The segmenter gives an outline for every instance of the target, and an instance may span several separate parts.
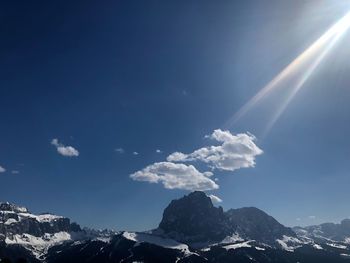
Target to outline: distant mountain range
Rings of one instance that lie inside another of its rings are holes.
[[[147,232],[116,232],[107,230],[99,231],[86,228],[82,229],[78,224],[70,222],[68,218],[51,214],[34,215],[26,208],[7,203],[0,203],[0,262],[30,262],[37,263],[42,262],[53,263],[64,262],[99,263],[122,262],[128,263],[135,262],[164,263],[169,262],[216,262],[220,263],[231,262],[258,262],[262,263],[269,262],[287,263],[296,262],[335,263],[350,262],[350,220],[346,219],[339,224],[327,223],[316,226],[288,228],[284,226],[272,217],[257,208],[251,207],[223,211],[222,207],[215,207],[208,196],[202,192],[196,191],[177,200],[173,200],[164,211],[163,216],[158,228]]]

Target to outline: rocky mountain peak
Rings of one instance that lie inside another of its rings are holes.
[[[15,205],[16,204],[12,204],[8,202],[0,202],[0,211],[8,211],[18,213],[27,213],[29,212],[27,208]]]
[[[212,203],[210,198],[203,192],[196,191],[185,196],[177,200],[173,200],[164,211],[162,220],[158,227],[167,235],[179,241],[186,242],[195,242],[220,241],[229,236],[236,234],[246,239],[252,239],[274,245],[277,239],[282,239],[284,236],[297,237],[293,230],[280,224],[278,221],[261,210],[254,207],[249,207],[237,209],[231,209],[226,212],[223,211],[222,207],[215,207]]]
[[[211,200],[204,192],[199,191],[195,191],[183,197],[180,202],[177,203],[186,203],[191,206],[199,210],[203,210],[212,209],[214,206]],[[177,200],[173,201],[176,203]]]
[[[64,217],[51,214],[48,213],[37,215],[30,213],[27,208],[15,205],[8,202],[3,202],[5,203],[0,203],[0,233],[3,238],[6,237],[13,239],[17,235],[29,234],[29,235],[37,237],[41,237],[46,234],[53,234],[61,232],[77,232],[81,231],[80,227],[78,224],[70,222],[70,219]]]
[[[225,237],[228,231],[225,226],[225,216],[222,208],[213,206],[210,198],[205,193],[198,191],[196,191],[177,200],[173,200],[164,211],[162,220],[159,225],[159,228],[165,232],[169,236],[178,240],[198,242],[202,242],[210,240],[219,240]]]

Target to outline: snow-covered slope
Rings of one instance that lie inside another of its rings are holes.
[[[168,238],[160,237],[162,236],[153,235],[148,233],[134,232],[123,232],[122,236],[129,240],[135,241],[137,243],[134,245],[138,245],[141,243],[147,243],[156,245],[162,247],[172,249],[179,250],[186,254],[191,254],[188,245],[184,244]]]
[[[48,213],[37,215],[30,213],[27,208],[7,203],[0,203],[0,240],[9,246],[18,245],[22,246],[31,252],[37,259],[43,259],[50,247],[69,241],[81,240],[90,238],[86,232],[82,231],[79,225],[75,223],[71,223],[69,219],[62,216],[59,216]]]

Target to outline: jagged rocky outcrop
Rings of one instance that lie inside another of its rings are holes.
[[[7,237],[11,239],[14,235],[18,235],[27,234],[37,237],[41,237],[45,234],[52,234],[60,232],[77,232],[81,231],[80,227],[78,224],[70,222],[70,219],[63,217],[50,214],[46,213],[46,214],[35,215],[30,213],[28,209],[23,207],[17,206],[13,204],[7,203],[0,203],[0,235],[2,235],[2,238]]]
[[[159,225],[159,228],[168,236],[181,241],[199,242],[203,242],[215,240],[220,240],[224,238],[232,232],[227,223],[227,219],[222,207],[218,208],[213,205],[210,198],[203,192],[196,191],[180,199],[172,201],[164,211],[162,220]]]
[[[164,211],[162,220],[159,227],[166,235],[180,241],[191,242],[197,242],[220,241],[226,237],[236,234],[245,239],[252,239],[269,244],[276,244],[276,239],[282,239],[284,236],[297,237],[293,230],[284,226],[272,217],[257,208],[252,207],[236,209],[231,209],[226,212],[223,211],[222,207],[215,207],[212,203],[210,198],[203,192],[197,191],[177,200],[173,200]]]

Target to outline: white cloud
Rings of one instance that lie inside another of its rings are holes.
[[[6,169],[4,167],[0,166],[0,173],[2,173],[6,172]]]
[[[204,172],[202,173],[196,169],[193,165],[187,165],[178,163],[166,162],[159,162],[148,166],[141,170],[137,172],[130,175],[131,178],[136,181],[143,181],[151,183],[162,183],[166,189],[171,189],[198,190],[209,190],[218,189],[219,187],[214,181],[209,178],[213,175],[211,172]]]
[[[157,148],[156,153],[162,153],[162,152],[159,148],[158,150]]]
[[[52,140],[51,143],[53,145],[56,147],[58,153],[64,156],[71,157],[75,157],[79,156],[79,151],[74,148],[75,147],[70,146],[66,146],[61,143],[58,142],[58,138],[57,140],[56,138]]]
[[[17,170],[12,170],[11,173],[14,174],[18,174],[21,173]]]
[[[213,203],[220,203],[224,201],[220,198],[216,196],[211,194],[212,195],[208,195],[209,199],[210,198]]]
[[[311,220],[315,220],[316,218],[316,216],[312,215],[307,217]]]
[[[188,156],[188,155],[185,154],[180,152],[175,152],[173,153],[167,157],[167,161],[173,162],[177,162],[186,160]]]
[[[167,161],[172,162],[178,162],[201,161],[208,164],[212,168],[221,170],[234,171],[241,168],[255,167],[255,160],[256,156],[262,154],[263,152],[254,142],[256,138],[251,134],[245,133],[234,135],[227,131],[223,131],[220,129],[216,129],[211,135],[206,137],[214,140],[222,144],[218,146],[210,146],[201,148],[189,154],[185,154],[180,152],[175,152],[167,157]]]
[[[139,153],[135,151],[134,150],[133,155],[139,155]]]
[[[121,154],[125,153],[125,150],[122,148],[116,148],[115,151]]]

